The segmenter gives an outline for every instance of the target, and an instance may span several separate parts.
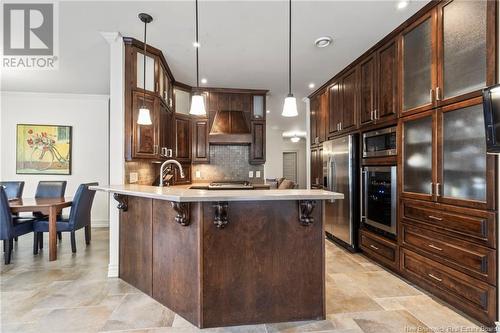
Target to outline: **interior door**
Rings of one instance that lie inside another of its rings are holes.
[[[437,189],[436,197],[440,202],[482,209],[495,209],[495,181],[494,172],[496,168],[494,156],[487,156],[486,151],[482,98],[477,98],[469,101],[451,105],[440,109],[438,113],[438,128],[440,128],[438,140],[438,155],[439,159]]]
[[[494,66],[488,64],[489,58],[494,57],[494,52],[487,49],[495,46],[494,40],[490,42],[491,46],[488,46],[488,35],[494,35],[495,26],[488,20],[490,15],[495,15],[495,1],[445,1],[438,6],[439,55],[439,84],[440,90],[437,98],[440,105],[446,104],[480,95],[482,89],[487,86],[488,81],[493,83],[494,78],[488,78],[494,70]]]
[[[297,152],[283,152],[283,177],[287,179],[292,180],[296,184],[298,183],[297,174]]]
[[[401,196],[403,197],[420,199],[429,201],[434,200],[433,184],[435,179],[434,168],[435,163],[434,148],[434,124],[435,112],[428,111],[419,115],[414,115],[403,119],[401,135],[402,139],[401,152],[399,155],[401,169],[399,173],[402,177],[401,182]]]
[[[424,16],[406,29],[402,34],[401,39],[402,50],[401,73],[402,90],[401,99],[401,109],[403,114],[407,114],[424,111],[430,109],[434,106],[434,87],[436,86],[435,69],[436,57],[435,46],[435,35],[436,17],[435,10]]]

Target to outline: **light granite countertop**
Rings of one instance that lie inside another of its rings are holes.
[[[124,185],[94,186],[89,187],[94,190],[125,195],[179,202],[201,202],[224,201],[262,201],[295,200],[321,200],[344,199],[344,194],[316,189],[311,190],[303,189],[275,190],[277,189],[255,190],[213,190],[191,189],[187,186],[182,186],[160,187],[144,185],[128,184]]]

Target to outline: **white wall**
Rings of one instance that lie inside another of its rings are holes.
[[[68,180],[66,195],[73,196],[80,183],[97,181],[101,184],[108,184],[108,101],[108,95],[45,94],[35,93],[1,92],[0,123],[0,143],[1,153],[0,180],[25,180],[24,197],[33,197],[39,180]],[[72,126],[72,174],[68,176],[62,175],[16,175],[16,124],[28,124],[52,124]],[[92,211],[93,226],[105,226],[108,222],[108,199],[105,193],[96,193]]]

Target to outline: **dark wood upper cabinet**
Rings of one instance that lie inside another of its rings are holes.
[[[160,126],[159,130],[160,138],[160,150],[159,154],[161,158],[168,158],[173,157],[174,148],[175,144],[174,127],[174,112],[170,111],[163,103],[160,103]]]
[[[342,117],[342,99],[340,83],[336,82],[330,86],[329,91],[329,130],[329,134],[336,134],[339,130],[339,125],[341,121]]]
[[[149,94],[144,95],[142,92],[135,91],[132,95],[132,154],[133,158],[156,158],[160,152],[159,131],[158,133],[159,121],[159,103],[155,97]],[[139,109],[144,105],[149,109],[152,122],[152,125],[141,125],[137,124]]]
[[[265,146],[266,142],[265,138],[266,132],[266,125],[265,121],[252,121],[251,127],[252,135],[252,142],[250,146],[250,158],[249,162],[252,164],[261,164],[265,163],[266,157],[266,148]]]
[[[189,116],[181,114],[175,114],[175,127],[176,141],[175,158],[180,161],[185,162],[191,162],[191,120]]]
[[[482,95],[481,90],[485,87],[495,83],[496,61],[495,51],[497,43],[495,39],[497,2],[493,1],[442,1],[437,8],[437,32],[438,63],[437,72],[438,89],[435,97],[438,105],[444,105]]]
[[[209,141],[208,137],[209,135],[208,122],[208,118],[192,118],[192,127],[193,125],[192,134],[193,137],[192,142],[192,163],[209,163],[210,159],[209,152]]]
[[[359,65],[360,79],[360,105],[359,109],[360,115],[360,124],[362,125],[371,122],[375,120],[376,91],[376,54],[372,54],[365,60]]]
[[[320,95],[316,95],[311,99],[310,106],[310,133],[311,143],[312,145],[320,143],[319,142],[319,138],[317,132],[317,119],[319,114],[320,100]]]
[[[402,90],[400,98],[402,114],[409,114],[424,111],[434,107],[434,93],[436,85],[436,50],[434,46],[436,43],[436,11],[434,8],[412,24],[402,32],[400,40],[401,48],[401,84]]]
[[[359,94],[357,88],[357,70],[353,69],[345,74],[342,79],[342,116],[340,124],[340,131],[348,131],[356,128],[357,124],[357,101]]]
[[[377,52],[377,77],[376,81],[377,101],[375,105],[377,105],[374,113],[374,117],[378,123],[379,122],[397,118],[398,108],[397,98],[398,94],[398,77],[397,44],[394,39],[380,48]]]
[[[316,118],[317,126],[316,124],[318,134],[319,142],[324,142],[327,138],[328,117],[329,115],[329,90],[325,88],[325,91],[319,96],[319,100],[320,104],[319,107],[319,111],[320,115]]]

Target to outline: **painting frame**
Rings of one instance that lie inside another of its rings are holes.
[[[73,128],[69,125],[45,124],[16,124],[16,174],[31,175],[54,175],[67,176],[72,174],[72,150]]]

